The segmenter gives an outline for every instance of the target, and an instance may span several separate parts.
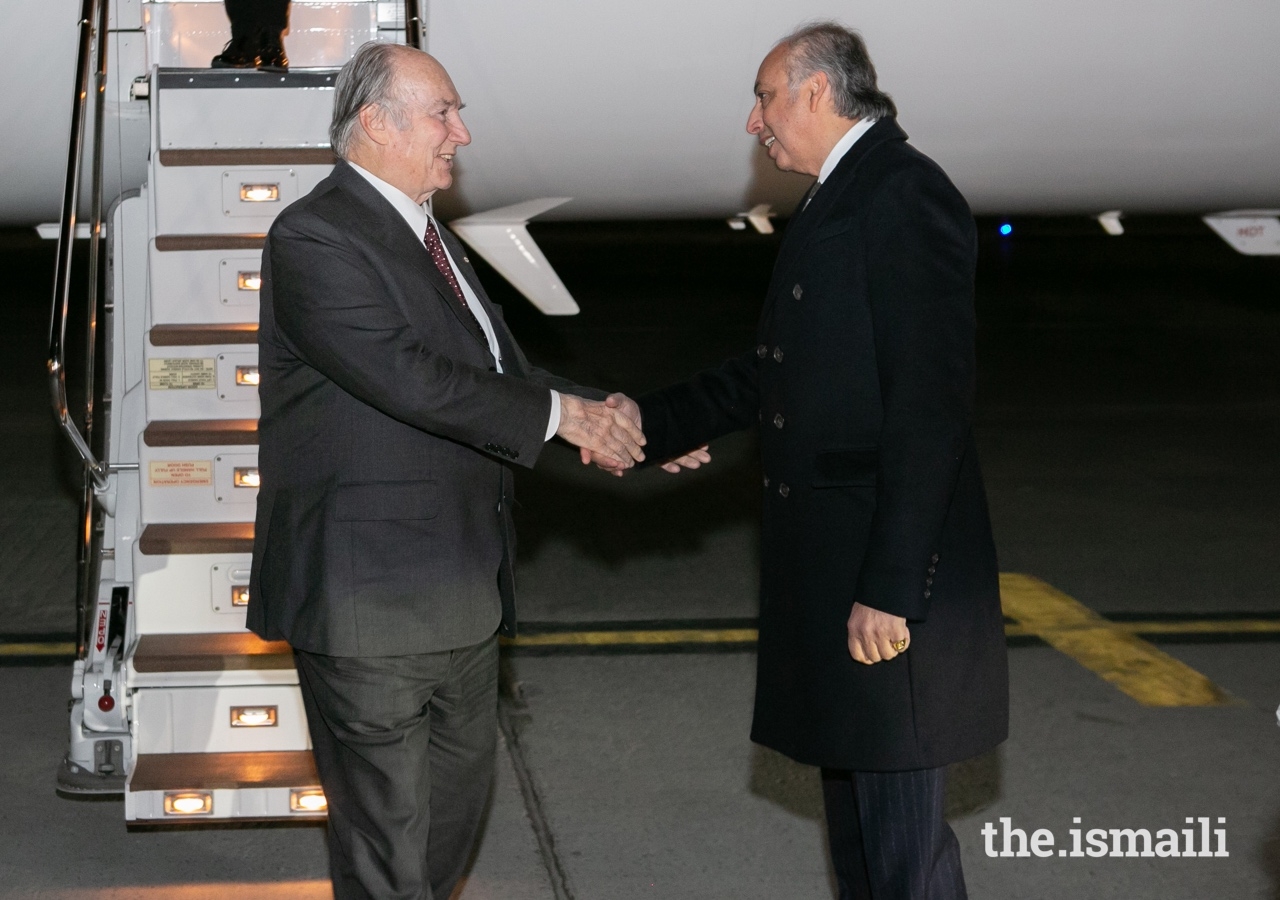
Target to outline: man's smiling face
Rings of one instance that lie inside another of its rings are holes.
[[[802,129],[797,121],[806,111],[798,96],[793,95],[788,83],[787,48],[778,46],[761,62],[754,88],[755,103],[749,116],[746,130],[757,138],[777,167],[784,171],[806,172],[803,161],[804,153]]]
[[[828,153],[839,136],[831,127],[840,118],[833,112],[826,74],[818,73],[806,77],[792,89],[789,79],[789,48],[781,44],[767,55],[760,66],[754,88],[755,100],[746,127],[747,132],[754,135],[780,170],[817,176]],[[848,130],[849,120],[841,120],[840,133]]]
[[[415,56],[398,60],[396,75],[398,110],[388,112],[389,123],[387,152],[388,160],[401,172],[402,182],[397,184],[418,203],[423,202],[438,190],[446,189],[452,185],[454,160],[457,149],[470,143],[471,137],[460,115],[463,105],[447,72],[430,57]]]

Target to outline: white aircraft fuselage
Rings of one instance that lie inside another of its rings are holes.
[[[978,213],[1211,212],[1215,210],[1280,206],[1280,67],[1274,62],[1280,7],[1274,0],[1127,0],[985,0],[863,4],[806,0],[655,0],[627,4],[582,0],[425,2],[427,48],[447,66],[463,97],[474,142],[460,153],[456,187],[439,200],[448,216],[481,211],[539,197],[571,197],[548,218],[724,217],[766,203],[786,214],[808,185],[805,178],[778,172],[745,128],[758,63],[777,39],[807,19],[834,18],[860,29],[912,143],[943,165]],[[8,4],[0,67],[9,88],[1,100],[0,223],[29,224],[56,219],[64,173],[79,1]],[[304,39],[296,27],[285,39],[286,48]],[[139,0],[115,0],[125,12]]]

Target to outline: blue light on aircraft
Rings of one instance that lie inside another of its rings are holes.
[[[1013,230],[1012,225],[1008,223],[1004,223],[999,226],[999,233],[1003,236],[1007,236],[1011,234]]]

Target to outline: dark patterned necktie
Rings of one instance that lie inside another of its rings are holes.
[[[450,285],[457,298],[465,309],[470,310],[455,273],[449,261],[436,228],[433,222],[429,217],[424,238],[424,243],[430,254],[437,268]]]

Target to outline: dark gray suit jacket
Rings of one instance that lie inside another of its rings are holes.
[[[260,326],[260,489],[257,513],[247,626],[264,639],[283,639],[301,650],[337,656],[383,656],[433,652],[475,644],[495,632],[515,633],[511,464],[533,466],[543,445],[551,404],[548,388],[598,398],[604,395],[533,368],[524,357],[450,231],[440,230],[450,253],[490,314],[500,344],[504,373],[499,374],[482,333],[396,210],[357,172],[340,160],[331,175],[275,219],[264,247]]]

